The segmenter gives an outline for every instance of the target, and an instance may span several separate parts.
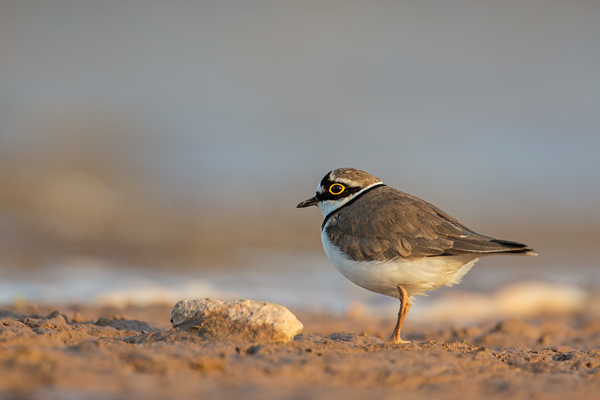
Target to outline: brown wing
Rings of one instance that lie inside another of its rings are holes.
[[[342,249],[353,259],[361,261],[387,260],[399,257],[412,258],[432,256],[512,252],[523,253],[531,252],[532,249],[521,243],[500,240],[477,234],[440,209],[414,196],[386,186],[381,186],[362,195],[358,201],[349,204],[332,215],[325,231],[332,242]]]

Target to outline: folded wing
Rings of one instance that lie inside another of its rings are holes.
[[[332,242],[344,250],[355,260],[368,261],[383,261],[398,257],[414,258],[469,254],[480,255],[495,253],[517,253],[535,255],[533,249],[522,243],[496,239],[475,233],[445,212],[425,201],[414,196],[386,186],[382,186],[365,194],[360,200],[344,208],[345,212],[333,214],[326,228]]]

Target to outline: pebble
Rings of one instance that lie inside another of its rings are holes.
[[[177,303],[171,313],[171,320],[173,327],[187,330],[198,334],[208,339],[217,340],[229,340],[262,343],[288,342],[301,332],[303,325],[288,309],[278,304],[259,301],[241,300],[230,302],[224,302],[214,298],[207,298],[194,300],[184,300]]]

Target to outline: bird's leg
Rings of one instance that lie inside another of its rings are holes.
[[[405,318],[411,306],[408,302],[408,296],[406,290],[400,285],[398,285],[399,298],[400,302],[400,307],[397,322],[391,337],[388,343],[393,344],[410,343],[410,341],[406,341],[401,339],[400,334],[401,328]]]

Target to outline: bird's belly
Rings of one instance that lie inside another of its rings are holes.
[[[354,283],[368,290],[393,297],[398,298],[398,285],[402,285],[409,296],[420,295],[443,286],[451,286],[460,282],[463,277],[479,259],[472,255],[458,256],[425,257],[420,259],[412,260],[399,258],[389,261],[358,262],[351,259],[329,240],[324,232],[322,237],[325,253],[337,270]]]

